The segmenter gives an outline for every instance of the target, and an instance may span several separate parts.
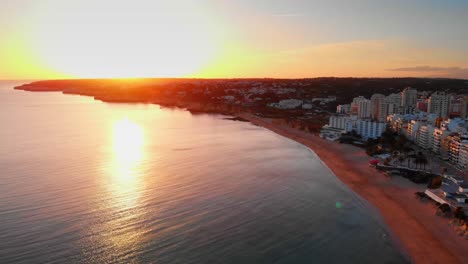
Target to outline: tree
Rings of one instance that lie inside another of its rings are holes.
[[[403,155],[399,155],[398,158],[399,164],[401,167],[402,162],[406,159],[405,158]]]
[[[421,158],[420,162],[423,166],[424,171],[425,169],[425,168],[428,163],[428,162],[427,158],[423,155]]]
[[[414,162],[416,165],[416,169],[418,169],[418,165],[420,164],[421,156],[421,152],[419,152],[415,155],[414,156]]]
[[[410,168],[410,161],[413,159],[415,159],[415,155],[413,154],[409,155],[407,157],[407,164],[408,166],[406,167]]]
[[[438,212],[439,212],[443,215],[447,216],[451,211],[451,209],[449,205],[445,203],[438,206]]]
[[[457,207],[454,212],[454,217],[460,220],[465,220],[466,218],[466,216],[462,207]]]

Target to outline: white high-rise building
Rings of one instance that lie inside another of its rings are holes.
[[[386,128],[386,123],[380,122],[374,122],[374,121],[358,119],[356,122],[355,129],[357,133],[357,134],[361,135],[364,140],[366,140],[370,138],[374,139],[380,137],[385,130]]]
[[[434,135],[433,135],[435,127],[434,127],[431,125],[423,125],[419,127],[416,144],[425,149],[430,149],[432,148],[433,140]]]
[[[393,93],[385,97],[384,103],[386,104],[387,114],[387,115],[391,115],[397,113],[401,103],[401,95],[396,93]]]
[[[329,122],[328,126],[335,129],[339,129],[344,131],[347,132],[351,132],[352,130],[356,130],[356,123],[358,120],[357,116],[333,116],[333,115],[329,117]]]
[[[366,101],[361,101],[359,102],[358,115],[359,118],[369,118],[371,115],[371,107],[370,100],[364,100]]]
[[[413,107],[413,109],[416,105],[417,99],[417,90],[410,87],[406,87],[401,93],[401,106],[404,107]]]
[[[451,95],[449,95],[448,101],[449,99],[448,111],[448,115],[449,117],[456,116],[461,116],[462,106],[462,96],[457,96],[453,94]]]
[[[444,92],[435,92],[429,97],[428,102],[428,112],[431,113],[437,114],[439,116],[444,118],[448,116],[448,112],[449,98]]]
[[[422,122],[415,120],[410,120],[412,121],[408,122],[407,131],[408,139],[414,142],[418,142],[417,141],[419,134],[418,134],[420,126],[422,125]]]
[[[368,118],[372,115],[371,114],[370,100],[367,99],[362,96],[360,96],[354,98],[351,104],[351,112],[352,114],[356,114],[359,118]]]
[[[432,150],[433,152],[438,154],[439,153],[441,152],[441,141],[447,136],[449,132],[447,130],[443,129],[435,128],[433,133]]]
[[[387,114],[387,108],[385,104],[384,106],[385,95],[381,94],[373,94],[370,99],[371,114],[371,118],[382,122],[385,121]]]
[[[468,169],[468,140],[465,140],[461,142],[459,150],[458,166],[463,169]]]
[[[464,95],[461,100],[461,108],[460,117],[464,119],[468,118],[468,95]]]

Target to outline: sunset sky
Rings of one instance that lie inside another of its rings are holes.
[[[263,77],[293,78],[327,76],[385,77],[392,76],[416,76],[468,78],[468,0],[401,0],[386,1],[368,0],[324,1],[302,0],[242,0],[156,1],[34,0],[0,0],[0,79],[38,79],[61,78],[117,77]]]

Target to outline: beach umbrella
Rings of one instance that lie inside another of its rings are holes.
[[[377,165],[379,162],[379,160],[377,159],[373,159],[368,162],[373,165]]]

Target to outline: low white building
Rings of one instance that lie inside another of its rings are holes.
[[[308,109],[306,110],[312,109],[313,106],[311,105],[313,104],[305,103],[303,104],[302,105],[302,109]]]
[[[302,100],[294,99],[284,99],[286,100],[282,100],[277,103],[273,103],[269,104],[269,106],[274,108],[281,109],[292,109],[299,108],[303,103],[303,101]]]
[[[352,131],[354,129],[355,125],[357,119],[356,116],[330,116],[329,119],[329,125],[330,127],[340,129],[345,131],[348,132]]]
[[[374,139],[380,137],[386,128],[386,123],[360,119],[355,116],[330,116],[329,121],[329,127],[338,129],[342,130],[346,132],[350,132],[354,130],[359,135],[365,140],[372,138]]]

